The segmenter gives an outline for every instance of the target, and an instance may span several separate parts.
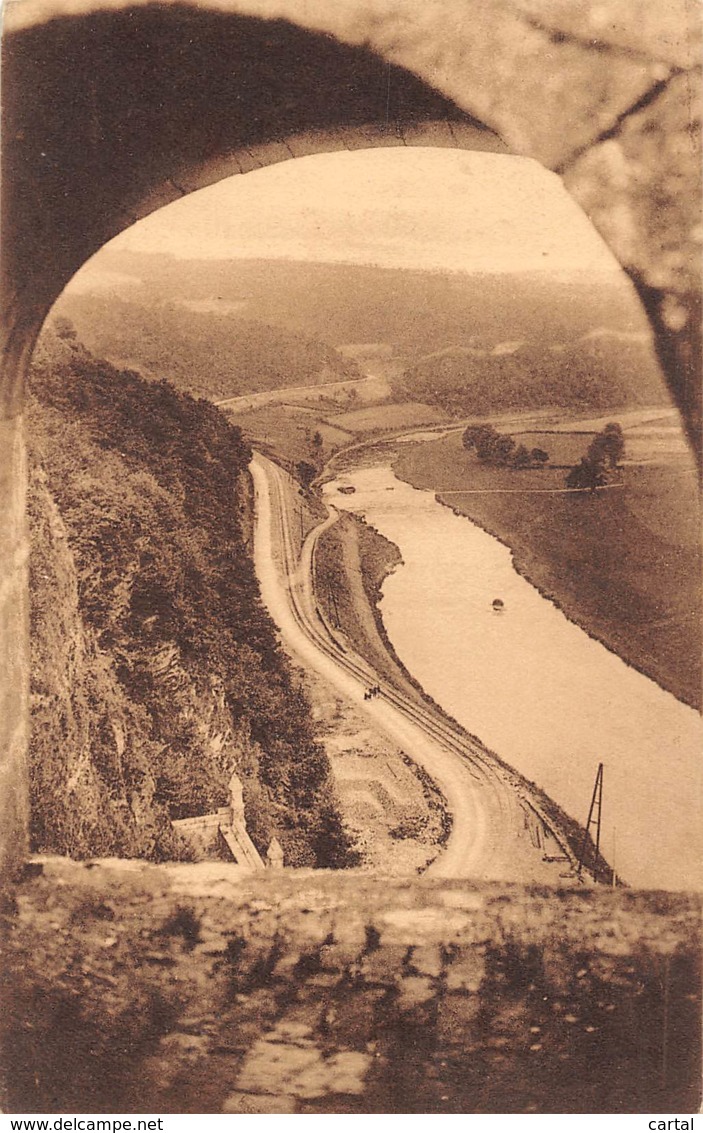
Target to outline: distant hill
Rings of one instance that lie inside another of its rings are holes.
[[[551,406],[584,410],[667,404],[664,386],[645,343],[636,337],[626,339],[608,334],[588,334],[568,343],[554,343],[545,347],[529,341],[500,344],[492,349],[470,348],[447,349],[427,356],[393,382],[394,395],[404,399],[415,398],[438,406],[455,415],[480,415],[505,410]]]
[[[204,309],[181,302],[153,302],[138,288],[134,300],[102,294],[66,294],[55,309],[57,315],[70,319],[87,348],[116,365],[133,368],[147,376],[165,378],[192,395],[219,400],[243,394],[280,388],[290,385],[315,385],[360,377],[361,373],[353,359],[344,358],[328,345],[293,331],[263,324],[225,311]]]
[[[150,255],[106,249],[99,255],[103,286],[144,309],[174,311],[160,324],[170,336],[172,324],[176,334],[168,349],[193,331],[206,340],[211,332],[217,368],[234,385],[234,368],[240,368],[241,391],[318,381],[317,361],[337,373],[337,365],[382,370],[390,376],[406,371],[396,390],[422,397],[436,367],[425,362],[440,350],[458,361],[444,366],[441,387],[452,388],[471,383],[474,398],[490,386],[490,374],[511,385],[510,404],[517,403],[519,388],[516,366],[527,365],[527,405],[546,392],[550,404],[563,383],[565,404],[573,403],[579,380],[585,380],[586,405],[663,401],[663,385],[649,340],[649,326],[629,284],[623,279],[591,278],[585,274],[571,276],[439,273],[345,264],[279,260],[185,261],[165,255]],[[113,298],[90,296],[90,329],[81,321],[87,298],[76,289],[90,286],[89,274],[62,298],[60,309],[72,314],[88,344],[114,358],[120,333],[135,337],[117,312],[109,344],[96,342],[97,320],[110,317]],[[242,344],[219,362],[219,343],[225,339],[224,320]],[[469,367],[469,356],[498,358],[502,345],[509,360]],[[295,336],[292,342],[261,326]],[[544,369],[542,385],[533,377]],[[265,342],[261,349],[254,343],[257,335]],[[554,360],[561,350],[561,368]],[[277,367],[277,355],[287,360]],[[294,380],[292,365],[300,365]],[[516,345],[520,354],[507,353]]]

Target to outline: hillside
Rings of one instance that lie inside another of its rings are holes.
[[[109,854],[160,859],[183,856],[184,848],[177,844],[168,819],[206,812],[227,802],[227,784],[234,768],[244,783],[247,826],[260,851],[277,835],[290,865],[342,866],[352,860],[338,814],[327,757],[314,740],[309,704],[277,642],[275,628],[261,605],[247,542],[251,531],[247,448],[240,435],[213,406],[99,361],[76,342],[45,332],[33,364],[29,418],[32,458],[30,513],[32,532],[31,576],[33,661],[31,766],[32,842],[34,849],[80,857]]]
[[[569,405],[579,382],[586,378],[585,396],[597,385],[599,398],[613,382],[620,404],[660,402],[664,385],[651,347],[648,323],[625,277],[593,279],[583,273],[567,277],[534,272],[508,275],[445,273],[345,264],[277,260],[185,261],[165,255],[149,255],[106,248],[75,280],[56,309],[74,318],[82,333],[101,336],[101,349],[112,357],[124,341],[134,342],[135,332],[125,322],[124,300],[148,310],[169,303],[178,315],[168,314],[179,349],[197,311],[205,311],[223,327],[246,322],[262,338],[262,358],[268,357],[267,335],[272,353],[285,357],[287,338],[280,342],[278,332],[301,337],[325,351],[325,364],[336,371],[341,355],[320,345],[321,341],[339,349],[345,364],[394,377],[405,370],[396,387],[399,396],[422,401],[425,388],[437,380],[436,353],[448,359],[442,387],[453,389],[473,376],[477,359],[486,357],[484,387],[493,375],[513,381],[510,349],[520,348],[512,360],[519,367],[546,368],[548,388],[558,386],[550,372],[569,378]],[[308,383],[311,366],[298,368],[299,378],[287,364],[273,370],[272,385],[247,386],[252,389]],[[104,318],[111,327],[109,342],[99,322]],[[193,381],[191,362],[182,367],[187,380]],[[91,311],[89,327],[80,311]],[[212,346],[220,341],[215,329]],[[250,369],[245,354],[243,371]]]
[[[476,334],[498,340],[533,335],[537,329],[545,341],[577,337],[600,325],[628,331],[647,331],[647,322],[624,275],[613,284],[584,275],[566,277],[533,272],[517,274],[464,273],[387,268],[371,265],[283,260],[181,260],[172,256],[120,251],[107,246],[68,291],[66,297],[91,288],[91,278],[100,279],[117,293],[146,305],[162,302],[226,304],[240,315],[313,337],[320,334],[333,345],[386,342],[428,353],[452,343],[467,342]],[[91,277],[91,266],[98,275]]]
[[[157,301],[149,302],[137,287],[132,298],[72,293],[65,295],[55,310],[74,325],[80,338],[92,352],[116,365],[134,368],[148,376],[166,377],[176,386],[192,395],[218,400],[243,394],[281,388],[290,385],[314,385],[360,377],[360,372],[354,360],[342,358],[335,350],[314,338],[239,316],[227,307]]]
[[[665,392],[645,344],[637,337],[598,330],[566,343],[543,344],[531,339],[488,346],[447,349],[424,358],[392,383],[394,396],[401,399],[413,398],[438,406],[454,415],[481,415],[514,409],[542,408],[548,406],[588,410],[667,404]]]

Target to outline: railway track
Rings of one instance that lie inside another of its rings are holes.
[[[557,851],[556,862],[546,868],[555,883],[571,857],[564,839],[533,799],[494,755],[434,707],[405,693],[380,676],[325,619],[314,593],[314,559],[320,537],[339,518],[334,511],[307,535],[300,550],[295,533],[290,484],[281,467],[257,453],[252,464],[258,507],[257,527],[268,518],[271,545],[267,551],[280,559],[279,584],[283,591],[289,619],[297,632],[326,663],[314,665],[325,675],[345,674],[344,691],[353,693],[358,704],[431,775],[447,801],[453,824],[443,852],[430,866],[427,873],[446,876],[469,876],[526,880],[532,871],[534,880],[545,880],[545,859],[540,847],[530,837],[530,823],[541,825],[543,837],[551,838]],[[374,686],[380,692],[365,702],[364,692]],[[276,600],[271,587],[268,604]],[[516,854],[522,859],[516,869]]]

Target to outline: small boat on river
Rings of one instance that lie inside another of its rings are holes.
[[[505,605],[503,600],[499,598],[495,598],[492,603],[492,608],[494,612],[503,612],[505,608]]]

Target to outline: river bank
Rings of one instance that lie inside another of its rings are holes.
[[[330,484],[336,505],[355,512],[399,547],[404,563],[384,583],[381,611],[388,636],[403,664],[442,708],[523,776],[536,783],[572,817],[584,823],[599,761],[607,765],[602,848],[621,876],[634,885],[668,888],[694,887],[698,884],[700,828],[700,720],[696,713],[630,667],[571,622],[515,571],[509,550],[478,527],[435,502],[433,493],[417,490],[395,477],[387,465],[345,472],[339,483],[356,488],[353,494],[341,494]],[[490,606],[495,595],[505,598],[506,614],[495,616]]]
[[[386,629],[382,611],[384,585],[396,569],[402,568],[403,561],[398,547],[362,518],[352,512],[341,511],[337,520],[320,535],[315,550],[314,573],[316,599],[324,618],[336,634],[342,634],[356,652],[372,665],[376,673],[397,689],[410,696],[478,744],[480,740],[433,699],[402,661]],[[584,839],[583,825],[568,814],[533,780],[518,771],[494,752],[487,752],[488,757],[502,768],[502,774],[509,780],[516,795],[527,801],[528,824],[540,813],[551,829],[558,832],[569,859],[575,862],[582,853],[588,869],[609,885],[613,879],[612,868],[602,856],[597,858],[592,838]],[[378,459],[378,453],[362,450],[365,460]],[[445,811],[445,836],[452,823]],[[333,504],[334,494],[327,501]]]
[[[399,478],[420,489],[432,490],[443,505],[471,520],[511,550],[516,570],[585,632],[622,658],[625,662],[691,707],[701,708],[699,517],[694,475],[680,457],[666,464],[625,466],[618,489],[593,495],[563,495],[564,468],[515,471],[482,467],[462,449],[460,433],[399,448],[393,467]],[[576,434],[558,437],[566,459],[574,459],[589,437]],[[555,439],[530,433],[532,443],[554,444]]]

